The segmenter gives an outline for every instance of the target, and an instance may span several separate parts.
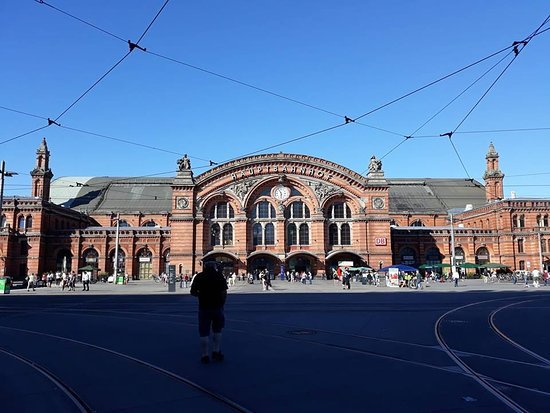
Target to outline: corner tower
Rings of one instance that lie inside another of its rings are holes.
[[[488,202],[492,202],[503,199],[503,181],[504,175],[499,168],[499,156],[491,142],[486,156],[486,170],[483,177],[485,182],[486,195],[486,199]]]
[[[49,159],[50,155],[45,138],[44,137],[36,152],[36,161],[35,168],[31,171],[32,183],[32,196],[47,201],[50,199],[50,185],[53,174],[49,167]]]

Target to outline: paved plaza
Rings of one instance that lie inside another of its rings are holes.
[[[127,285],[92,284],[89,291],[62,292],[59,288],[16,289],[0,298],[0,380],[0,412],[176,412],[186,411],[218,412],[229,411],[254,412],[466,412],[547,411],[550,404],[550,330],[546,327],[550,314],[550,287],[533,288],[507,283],[486,284],[480,280],[464,280],[457,288],[450,283],[432,283],[421,291],[353,284],[348,292],[332,281],[316,280],[311,285],[275,280],[271,291],[262,291],[260,284],[239,283],[229,291],[222,347],[226,361],[201,365],[196,317],[197,302],[184,287],[171,294],[162,283],[138,280]]]

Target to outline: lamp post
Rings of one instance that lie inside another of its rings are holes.
[[[15,175],[19,175],[15,172],[5,170],[5,161],[3,160],[1,164],[0,175],[0,224],[2,224],[2,217],[3,201],[4,181],[4,177],[11,177]]]
[[[120,215],[121,214],[117,213],[116,224],[115,248],[114,263],[114,275],[113,282],[115,285],[117,281],[118,271],[118,260],[119,240],[119,227]]]
[[[450,218],[451,241],[451,273],[454,274],[456,270],[455,266],[456,264],[455,250],[455,246],[454,227],[453,216],[452,212],[449,212]]]

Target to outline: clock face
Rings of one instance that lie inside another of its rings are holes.
[[[283,201],[289,198],[291,193],[290,188],[283,186],[276,186],[273,191],[273,197],[279,201]]]
[[[373,198],[373,207],[376,209],[380,209],[384,208],[385,203],[383,198],[377,197],[375,198]]]

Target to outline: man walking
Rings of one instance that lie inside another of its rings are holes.
[[[454,287],[458,287],[459,279],[459,274],[456,268],[453,267],[452,270],[452,277],[454,281]]]
[[[190,291],[192,295],[198,297],[199,301],[198,321],[199,327],[201,358],[201,363],[206,364],[210,362],[209,347],[210,330],[212,330],[212,359],[216,361],[223,361],[224,356],[221,352],[221,333],[225,324],[224,311],[224,305],[226,300],[228,287],[225,278],[222,273],[217,267],[217,262],[205,262],[203,271],[197,274],[193,278]]]
[[[83,290],[81,291],[89,291],[90,274],[88,271],[84,271],[82,275]]]

